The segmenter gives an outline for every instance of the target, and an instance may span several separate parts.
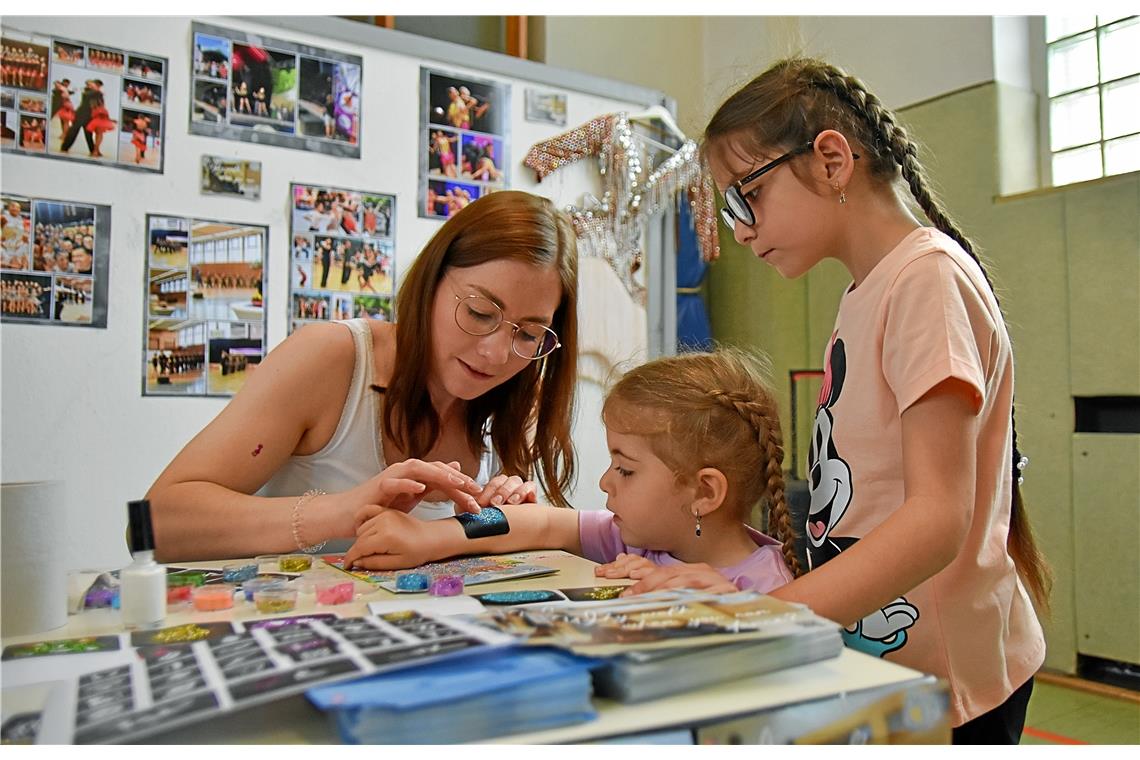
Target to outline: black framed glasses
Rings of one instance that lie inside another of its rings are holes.
[[[485,336],[494,333],[504,322],[513,328],[511,346],[513,352],[520,357],[529,360],[538,360],[548,355],[561,346],[556,333],[545,325],[533,322],[515,323],[505,319],[501,307],[493,301],[483,296],[472,294],[464,297],[454,294],[456,301],[455,320],[460,329],[473,336]]]
[[[814,139],[782,155],[732,184],[726,189],[724,194],[726,205],[720,209],[722,220],[730,229],[735,229],[735,224],[738,220],[747,226],[753,226],[756,220],[751,207],[742,193],[742,188],[782,164],[801,154],[814,149]],[[860,158],[859,154],[852,153],[852,157],[855,161]]]
[[[803,144],[780,156],[751,173],[736,181],[726,188],[724,195],[726,206],[720,209],[722,220],[730,229],[734,229],[736,221],[740,221],[746,226],[751,226],[755,224],[755,217],[752,209],[741,191],[742,187],[751,183],[768,172],[787,162],[796,156],[809,151],[814,148],[814,140]]]

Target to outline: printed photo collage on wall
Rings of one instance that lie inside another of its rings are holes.
[[[446,218],[483,195],[508,187],[509,146],[508,129],[510,114],[510,85],[421,67],[420,201],[418,217]]]
[[[163,171],[163,164],[167,59],[110,47],[4,29],[0,67],[0,150],[159,172]]]
[[[360,130],[362,61],[359,57],[194,22],[193,37],[191,133],[359,158],[360,154]]]
[[[109,263],[110,207],[4,194],[2,198],[2,248],[0,252],[0,288],[2,292],[2,318],[4,322],[41,323],[106,328]]]
[[[290,334],[298,327],[313,321],[341,320],[362,317],[392,321],[395,290],[395,195],[300,184],[291,184]]]
[[[237,392],[265,354],[266,323],[264,297],[268,227],[165,215],[147,214],[145,335],[143,395],[228,396]]]

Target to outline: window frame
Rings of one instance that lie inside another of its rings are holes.
[[[1094,14],[1096,20],[1091,30],[1096,41],[1097,71],[1097,80],[1095,84],[1050,96],[1049,90],[1049,46],[1089,33],[1090,29],[1072,33],[1051,42],[1046,42],[1046,15],[1029,17],[1029,25],[1032,86],[1039,96],[1038,119],[1040,146],[1038,164],[1042,187],[1064,187],[1079,182],[1120,176],[1129,172],[1106,174],[1105,143],[1139,134],[1137,131],[1105,139],[1104,120],[1103,89],[1108,85],[1135,77],[1139,71],[1109,80],[1101,79],[1101,64],[1100,31],[1109,26],[1140,17],[1136,14],[1114,19],[1107,24],[1100,24],[1099,14]],[[1058,151],[1052,151],[1051,103],[1055,99],[1068,96],[1088,90],[1095,90],[1097,95],[1099,137],[1096,141],[1070,146]],[[1053,157],[1058,153],[1094,146],[1099,147],[1100,161],[1100,173],[1098,177],[1057,185],[1053,176]]]

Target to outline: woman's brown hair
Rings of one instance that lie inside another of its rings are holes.
[[[741,522],[748,522],[754,507],[761,505],[768,511],[767,533],[780,542],[785,561],[795,577],[802,573],[794,548],[795,537],[786,500],[782,466],[784,451],[776,402],[764,378],[763,364],[739,349],[722,348],[710,353],[689,353],[655,360],[631,369],[614,384],[602,407],[607,428],[648,438],[653,451],[682,481],[693,476],[704,467],[720,469],[729,484],[725,504]]]
[[[789,149],[815,139],[820,132],[830,129],[840,132],[856,145],[871,178],[890,185],[899,175],[932,225],[956,241],[978,265],[997,301],[992,281],[973,244],[950,217],[931,188],[918,159],[918,148],[891,112],[858,79],[821,60],[797,57],[779,61],[733,94],[719,108],[706,127],[703,143],[705,153],[724,149],[734,142],[756,155]],[[1017,440],[1015,415],[1011,409],[1012,449],[1010,472],[1012,483],[1011,518],[1007,546],[1018,572],[1040,610],[1048,611],[1052,572],[1037,547],[1021,496],[1019,463],[1023,460]]]
[[[427,388],[432,341],[431,314],[438,284],[450,268],[470,267],[505,258],[558,272],[562,296],[550,326],[557,333],[562,346],[541,360],[529,362],[520,373],[467,404],[466,437],[472,451],[483,452],[486,432],[500,458],[504,474],[537,478],[551,504],[569,507],[565,495],[576,473],[571,431],[575,394],[577,347],[577,249],[571,221],[547,199],[520,191],[502,191],[483,196],[453,215],[427,243],[404,277],[397,299],[396,320],[398,324],[395,372],[385,392],[383,431],[411,457],[423,457],[440,436],[440,422]]]

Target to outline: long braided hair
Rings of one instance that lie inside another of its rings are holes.
[[[767,533],[781,543],[784,559],[795,577],[803,572],[794,550],[795,535],[786,501],[782,464],[784,452],[776,402],[764,379],[765,369],[759,360],[737,349],[723,348],[711,353],[690,353],[658,359],[639,366],[622,376],[609,392],[602,409],[607,427],[648,438],[654,454],[672,470],[680,483],[692,477],[705,466],[721,470],[729,485],[724,507],[741,522],[749,523],[753,509],[760,506],[768,512]]]
[[[756,155],[785,150],[814,139],[822,130],[834,129],[856,144],[871,179],[890,186],[900,177],[925,215],[934,226],[957,242],[978,265],[996,300],[997,293],[975,246],[949,216],[928,183],[918,159],[918,148],[892,114],[858,79],[821,60],[800,57],[781,60],[741,88],[721,105],[704,131],[704,152],[722,150],[733,140]],[[1011,409],[1012,453],[1010,468],[1012,491],[1010,526],[1007,546],[1018,572],[1040,610],[1048,611],[1052,574],[1033,537],[1020,490],[1021,453],[1018,446],[1015,415]],[[791,168],[802,178],[795,161]]]

